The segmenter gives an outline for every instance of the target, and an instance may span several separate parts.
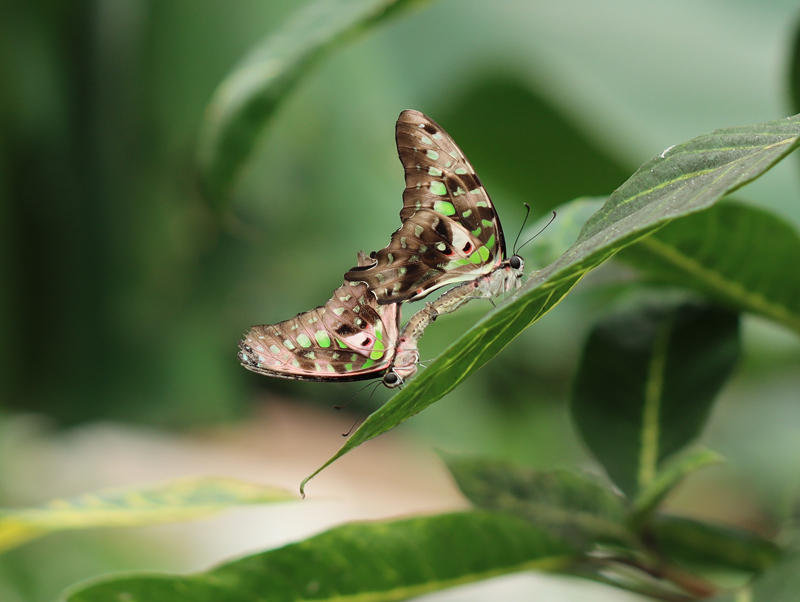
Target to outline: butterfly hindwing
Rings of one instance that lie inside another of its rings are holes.
[[[355,267],[344,275],[347,281],[366,282],[382,304],[419,299],[441,286],[475,279],[492,271],[505,257],[505,244],[501,227],[493,204],[468,160],[450,136],[434,121],[418,111],[407,110],[402,112],[396,124],[396,140],[399,156],[404,167],[406,187],[403,195],[402,226],[393,234],[389,246],[374,254],[373,265]]]
[[[349,381],[373,378],[386,372],[392,366],[399,333],[399,305],[379,305],[364,283],[345,282],[325,305],[300,314],[293,318],[273,325],[254,325],[239,344],[239,359],[243,366],[254,372],[282,378],[315,381]]]

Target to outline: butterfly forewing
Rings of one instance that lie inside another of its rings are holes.
[[[373,378],[387,371],[392,364],[399,334],[399,305],[379,305],[364,283],[345,282],[325,305],[300,314],[293,318],[273,325],[254,325],[239,344],[239,361],[249,370],[266,375],[297,380],[322,381],[332,380],[347,381]]]
[[[505,258],[505,245],[501,227],[492,203],[470,163],[450,136],[434,121],[418,111],[406,110],[399,117],[396,127],[396,140],[399,156],[404,167],[406,187],[403,196],[402,227],[393,234],[389,245],[374,255],[375,262],[372,266],[354,268],[345,274],[345,280],[366,282],[382,304],[419,299],[441,286],[474,279],[488,273]]]

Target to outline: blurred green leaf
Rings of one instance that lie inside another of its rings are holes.
[[[721,198],[763,174],[797,147],[800,136],[800,115],[757,125],[717,130],[668,149],[647,162],[624,184],[611,195],[602,208],[587,221],[574,245],[557,260],[545,268],[534,273],[520,291],[510,301],[489,314],[448,348],[425,372],[418,376],[388,403],[369,416],[336,454],[301,483],[301,492],[307,482],[327,466],[362,443],[387,431],[440,399],[497,354],[521,332],[555,306],[586,273],[625,247],[639,240],[670,221],[708,208]]]
[[[295,499],[293,495],[279,488],[258,485],[228,478],[199,477],[179,479],[142,487],[107,490],[84,495],[71,499],[55,499],[38,508],[0,510],[0,552],[40,536],[57,531],[107,527],[123,527],[192,520],[212,514],[234,505],[277,502]]]
[[[62,598],[71,602],[117,602],[121,600],[190,600],[194,602],[238,602],[316,600],[400,600],[507,573],[533,569],[555,570],[571,561],[573,550],[564,543],[553,539],[543,531],[517,518],[499,513],[467,512],[386,522],[377,522],[342,526],[302,542],[242,559],[203,573],[183,577],[158,574],[127,575],[75,587]]]
[[[794,28],[794,36],[789,58],[789,91],[792,110],[800,112],[800,20],[796,20]]]
[[[584,441],[620,489],[633,498],[641,491],[655,484],[661,462],[698,436],[704,425],[716,396],[730,374],[739,356],[739,322],[737,314],[717,308],[688,303],[680,306],[660,305],[621,311],[608,317],[595,327],[586,344],[574,387],[571,408],[573,418]]]
[[[781,559],[782,552],[778,546],[771,541],[751,532],[731,527],[696,520],[684,517],[660,514],[655,516],[649,528],[655,538],[658,548],[665,557],[708,570],[741,570],[755,572],[765,571]]]
[[[676,458],[670,458],[652,481],[639,492],[633,504],[632,525],[645,525],[651,516],[668,494],[690,474],[704,467],[722,462],[723,458],[714,451],[703,448],[699,448],[690,450]]]
[[[766,210],[731,201],[724,201],[715,207],[666,226],[657,232],[620,252],[617,258],[630,263],[644,271],[655,280],[695,289],[724,304],[765,317],[800,333],[800,279],[787,277],[787,269],[800,263],[800,235],[792,225]]]
[[[626,527],[627,501],[612,491],[609,484],[590,474],[561,469],[540,471],[491,460],[480,459],[449,459],[445,457],[448,467],[464,495],[479,508],[509,512],[525,520],[575,544],[584,550],[595,542],[612,543],[629,547],[635,546],[635,537]]]
[[[425,3],[430,0],[318,0],[301,8],[283,28],[260,43],[218,87],[207,109],[198,144],[198,159],[203,187],[208,199],[217,207],[226,204],[237,176],[249,157],[259,136],[282,101],[300,79],[324,56],[361,33],[407,9]]]

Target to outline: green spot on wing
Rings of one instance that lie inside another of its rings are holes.
[[[477,250],[471,254],[468,259],[472,263],[477,265],[481,263],[482,261],[479,253]]]
[[[438,152],[437,152],[433,150],[427,150],[426,153],[429,158],[433,160],[438,160],[439,156]]]
[[[481,227],[479,227],[472,231],[471,230],[471,234],[474,236],[480,236],[482,230]]]
[[[436,211],[442,214],[447,216],[454,215],[456,212],[455,208],[451,202],[445,201],[436,201],[433,206],[434,211]]]
[[[349,347],[344,343],[344,342],[337,338],[338,339],[335,339],[337,344],[339,347],[345,349]]]
[[[488,207],[488,205],[486,201],[477,201],[476,204],[476,206],[481,207]],[[473,193],[475,193],[475,191],[470,191]]]
[[[486,247],[490,249],[494,247],[496,241],[495,236],[493,233],[490,238],[488,240],[486,244]]]
[[[464,218],[468,218],[471,216],[472,212],[472,210],[468,210],[464,212],[463,211],[462,216]]]
[[[344,365],[346,371],[348,371],[348,372],[353,370],[353,364],[351,363],[346,363],[345,366]]]
[[[306,348],[311,347],[312,343],[308,336],[304,334],[300,334],[299,336],[298,334],[296,341],[302,346],[300,347]]]
[[[490,228],[494,225],[492,221],[488,220],[482,220],[482,225],[485,227]]]
[[[328,334],[324,331],[319,330],[315,332],[315,338],[320,347],[326,348],[331,346],[331,340]]]
[[[362,370],[365,370],[374,365],[375,361],[372,359],[368,359],[361,367]]]
[[[438,181],[432,181],[430,184],[430,190],[432,194],[439,195],[445,195],[447,191],[445,186],[442,182]]]
[[[490,255],[489,249],[485,246],[481,246],[477,251],[479,254],[483,262],[485,262],[489,259]]]
[[[455,169],[455,174],[461,175],[465,175],[467,172],[467,170],[463,168],[460,167]]]

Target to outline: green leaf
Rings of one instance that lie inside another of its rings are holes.
[[[648,522],[650,517],[670,492],[687,476],[706,466],[719,463],[723,460],[722,456],[713,451],[703,448],[693,449],[677,458],[671,458],[665,463],[665,467],[657,473],[654,479],[639,492],[633,504],[633,515],[631,521],[632,525],[641,526]]]
[[[229,478],[201,477],[172,480],[143,487],[105,490],[70,499],[55,499],[38,508],[0,510],[0,552],[43,535],[58,531],[105,527],[123,527],[192,520],[218,512],[232,505],[278,502],[295,499],[293,495],[282,489],[252,484]]]
[[[209,200],[218,207],[226,203],[237,176],[247,161],[259,136],[283,100],[302,77],[324,56],[357,35],[409,8],[426,3],[430,0],[318,0],[301,8],[281,30],[263,40],[217,88],[207,109],[198,144],[198,160],[203,188]]]
[[[585,550],[595,543],[612,543],[629,547],[636,546],[636,537],[626,528],[627,502],[611,490],[609,484],[590,474],[561,469],[540,471],[491,460],[451,459],[444,458],[462,493],[478,508],[508,512],[571,542]]]
[[[762,316],[800,333],[800,279],[787,277],[787,269],[800,263],[800,236],[793,226],[766,210],[731,201],[725,201],[710,209],[668,225],[650,236],[620,252],[616,257],[643,270],[656,281],[674,284],[695,289],[724,304]]]
[[[574,244],[556,261],[531,276],[520,292],[513,296],[509,302],[491,312],[443,352],[432,365],[381,408],[369,416],[338,452],[301,484],[301,492],[307,482],[327,466],[362,443],[383,433],[436,402],[496,355],[520,333],[555,306],[587,272],[599,265],[623,248],[641,239],[672,220],[706,209],[724,196],[760,176],[796,148],[800,139],[800,115],[763,124],[718,130],[666,150],[646,163],[625,183],[610,196],[602,208],[587,221]]]
[[[503,574],[531,569],[556,570],[571,561],[574,550],[535,527],[513,516],[486,512],[468,512],[387,522],[344,525],[302,542],[242,559],[200,574],[177,576],[154,574],[113,577],[72,589],[63,599],[72,602],[94,602],[190,600],[194,602],[261,602],[311,600],[396,601]]]
[[[605,319],[595,327],[586,344],[574,386],[571,409],[573,418],[585,443],[623,492],[633,498],[641,491],[654,483],[661,462],[698,436],[705,423],[716,395],[727,379],[739,356],[738,315],[719,308],[690,303],[679,306],[657,305],[622,311]]]
[[[699,521],[684,517],[660,514],[655,516],[650,526],[650,530],[660,551],[667,557],[684,563],[691,566],[709,570],[740,570],[754,572],[761,572],[775,565],[783,555],[782,551],[775,543],[754,533],[732,527]]]

